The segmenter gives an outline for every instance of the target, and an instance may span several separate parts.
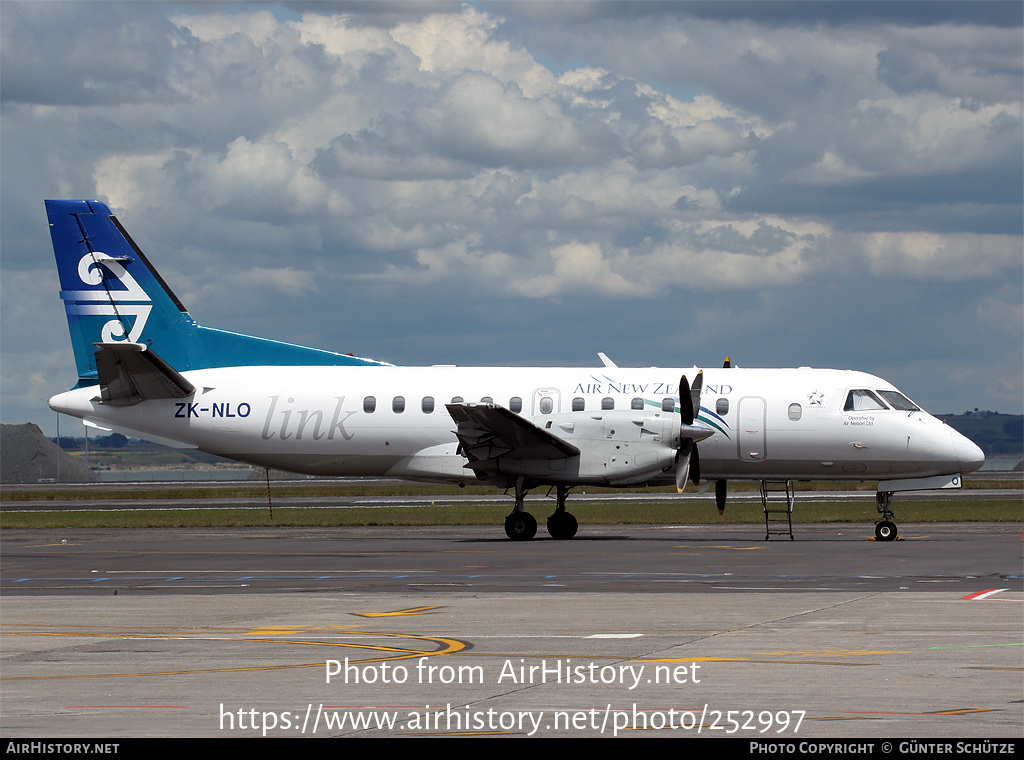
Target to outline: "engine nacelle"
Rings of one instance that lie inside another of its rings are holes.
[[[610,411],[574,412],[535,417],[531,420],[539,427],[577,446],[582,451],[579,456],[561,460],[548,460],[542,463],[520,460],[521,473],[546,481],[557,482],[561,480],[594,484],[625,485],[644,482],[674,466],[679,442],[679,416],[668,412],[637,410]],[[502,471],[508,471],[510,462],[502,462]]]

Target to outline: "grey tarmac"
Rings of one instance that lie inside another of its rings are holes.
[[[1024,729],[1024,592],[1021,524],[905,524],[899,542],[875,543],[869,525],[800,525],[796,540],[764,540],[760,526],[587,526],[574,541],[508,542],[496,527],[176,530],[3,531],[0,535],[0,643],[0,724],[4,737],[349,736],[661,736],[804,740],[823,738],[1020,738]]]

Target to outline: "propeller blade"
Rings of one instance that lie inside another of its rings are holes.
[[[689,478],[691,455],[696,450],[693,442],[691,438],[686,438],[681,441],[680,447],[676,455],[676,484],[678,493],[682,493]]]
[[[700,398],[702,390],[703,380],[703,372],[699,371],[690,391],[692,410],[692,418],[695,419],[698,417],[700,408]]]
[[[676,484],[678,492],[682,493],[688,480],[695,484],[699,484],[700,476],[699,454],[694,438],[700,440],[712,434],[693,424],[699,413],[703,379],[703,372],[699,371],[691,387],[685,375],[680,378],[679,389],[681,422],[680,429],[680,445],[676,457]]]
[[[715,496],[716,502],[720,515],[724,514],[724,510],[727,496],[727,481],[723,479],[718,479],[715,484]]]
[[[685,375],[680,378],[679,388],[680,410],[683,425],[692,425],[694,416],[693,413],[692,402],[688,404],[686,399],[692,398],[690,386]]]
[[[732,366],[730,357],[727,356],[723,364],[723,368],[731,368]]]

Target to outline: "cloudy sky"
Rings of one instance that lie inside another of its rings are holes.
[[[619,3],[615,2],[301,2],[297,3],[1,2],[0,418],[7,423],[36,422],[52,435],[54,417],[43,401],[76,381],[42,199],[95,198],[107,201],[197,320],[208,325],[407,364],[595,366],[601,350],[622,366],[719,366],[727,354],[740,366],[814,366],[861,369],[882,375],[934,413],[979,408],[1021,414],[1024,323],[1022,3],[1016,2]]]

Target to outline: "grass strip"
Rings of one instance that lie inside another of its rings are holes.
[[[0,529],[35,528],[131,528],[184,527],[197,528],[276,527],[501,525],[508,505],[459,504],[455,505],[400,507],[306,508],[274,507],[273,520],[267,507],[231,509],[115,510],[78,510],[47,512],[4,512],[0,517]],[[581,524],[712,524],[764,523],[764,513],[759,503],[730,504],[722,517],[712,503],[698,505],[667,501],[624,504],[586,502],[584,497],[577,497],[569,507]],[[895,501],[896,522],[984,522],[1021,521],[1024,517],[1024,506],[1020,499],[957,499]],[[803,501],[798,498],[793,513],[794,523],[846,522],[872,524],[878,517],[872,501]],[[553,506],[547,503],[537,503],[530,507],[542,526]]]

